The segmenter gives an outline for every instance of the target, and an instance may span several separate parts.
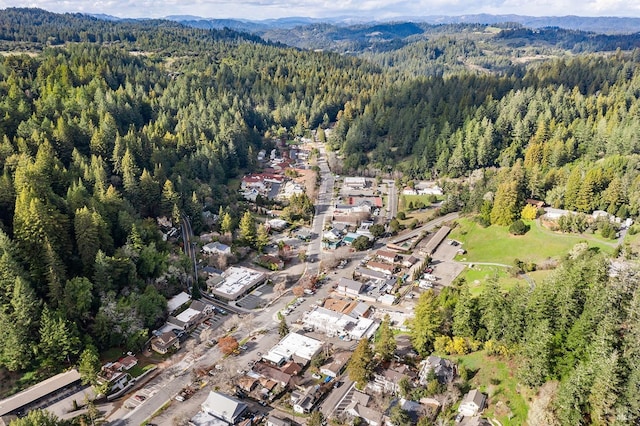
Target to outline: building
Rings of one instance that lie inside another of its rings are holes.
[[[331,337],[336,336],[348,340],[358,340],[372,337],[379,326],[379,323],[369,318],[354,318],[348,315],[332,311],[322,307],[318,307],[304,315],[303,320],[303,324],[307,327],[319,332],[324,333]]]
[[[421,362],[419,376],[421,385],[427,385],[428,377],[432,371],[438,381],[442,384],[446,384],[452,382],[455,377],[455,365],[450,360],[441,358],[433,355]]]
[[[348,233],[342,240],[342,242],[346,245],[351,245],[360,235],[356,233]]]
[[[47,407],[51,401],[61,394],[70,394],[72,389],[78,389],[82,386],[80,373],[75,368],[66,372],[61,373],[34,385],[29,388],[10,397],[0,401],[0,420],[8,420],[14,418],[14,416],[22,416],[29,412],[30,410]]]
[[[356,298],[361,293],[365,286],[363,283],[345,278],[340,278],[337,284],[336,291],[337,292],[346,296]]]
[[[367,187],[367,182],[365,178],[363,177],[345,177],[343,182],[344,186],[348,187],[350,189],[363,189]]]
[[[266,426],[291,426],[291,420],[289,419],[284,419],[274,416],[276,415],[270,414],[266,421]]]
[[[212,278],[207,281],[208,288],[212,296],[221,300],[230,301],[236,300],[252,291],[267,280],[267,275],[259,271],[244,267],[231,266],[218,278]]]
[[[176,350],[180,348],[180,342],[177,334],[172,331],[167,331],[151,340],[151,348],[155,351],[161,354],[165,354],[171,350]]]
[[[292,360],[302,365],[306,365],[322,348],[324,342],[296,333],[290,333],[274,346],[267,354],[263,355],[263,359],[275,365],[280,366]]]
[[[376,392],[391,393],[396,394],[400,392],[400,382],[404,379],[408,380],[411,382],[415,379],[416,375],[414,371],[410,369],[407,365],[393,363],[387,368],[383,368],[373,374],[373,381],[369,383],[369,387]]]
[[[374,271],[381,272],[386,275],[391,275],[395,273],[396,272],[396,268],[395,266],[380,262],[371,261],[366,264],[367,268]]]
[[[473,416],[477,414],[483,410],[485,406],[486,400],[486,396],[481,392],[477,389],[473,389],[466,394],[463,398],[461,403],[457,411],[464,416]]]
[[[339,352],[334,354],[333,354],[329,362],[324,365],[320,367],[320,373],[327,376],[334,378],[340,375],[344,371],[349,360],[351,358],[352,352]]]
[[[167,303],[169,313],[172,313],[180,308],[191,300],[191,296],[186,292],[182,292],[177,295],[171,298]]]
[[[427,255],[431,256],[436,250],[439,246],[444,240],[451,230],[451,228],[447,226],[442,226],[433,236],[426,244],[423,250]]]
[[[350,416],[359,418],[363,420],[370,426],[381,426],[383,423],[383,414],[380,412],[371,408],[365,406],[356,401],[352,401],[347,407],[344,411]]]
[[[202,412],[219,419],[230,425],[236,424],[240,419],[242,415],[247,409],[247,405],[227,395],[217,392],[211,391],[205,402],[201,404]]]
[[[206,254],[229,255],[231,255],[231,247],[230,247],[217,241],[206,244],[202,247],[202,252]]]
[[[253,373],[284,388],[290,384],[293,375],[283,371],[276,366],[268,364],[264,362],[257,362],[252,369]]]
[[[376,257],[383,262],[389,263],[392,264],[396,262],[398,255],[397,253],[391,251],[385,250],[378,250],[376,253]]]

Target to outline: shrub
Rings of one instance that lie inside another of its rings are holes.
[[[522,235],[527,234],[525,233],[529,231],[530,228],[528,224],[527,226],[522,220],[515,220],[517,221],[513,222],[509,228],[509,232],[514,235]]]

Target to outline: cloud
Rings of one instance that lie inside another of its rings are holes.
[[[565,15],[596,16],[640,16],[640,2],[633,0],[457,0],[338,0],[331,1],[317,0],[121,0],[7,0],[0,0],[0,8],[13,7],[37,7],[56,12],[104,13],[122,17],[161,17],[171,15],[187,14],[213,18],[237,18],[260,19],[294,16],[323,17],[340,16],[350,16],[366,18],[383,18],[436,15],[456,15],[481,13],[529,15],[538,16]]]

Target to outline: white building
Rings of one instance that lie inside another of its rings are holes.
[[[235,300],[251,291],[266,281],[267,275],[259,271],[250,268],[233,266],[225,270],[221,277],[210,278],[207,282],[208,289],[214,297],[225,300]]]
[[[351,189],[364,189],[367,185],[366,179],[363,177],[345,177],[344,180],[344,186],[348,187]]]
[[[277,365],[282,365],[290,360],[301,361],[306,364],[310,361],[313,356],[320,352],[324,342],[296,333],[289,333],[265,355],[261,358],[271,363]]]
[[[202,252],[206,254],[214,254],[231,255],[231,247],[216,241],[217,242],[212,242],[207,244],[202,247]]]
[[[191,300],[191,296],[186,292],[182,292],[177,295],[171,298],[167,303],[169,313],[172,313],[179,308],[184,305]]]
[[[473,389],[464,396],[462,401],[457,411],[464,416],[473,416],[479,413],[484,409],[486,400],[486,396],[481,392],[477,389]]]
[[[380,324],[371,319],[362,317],[356,318],[321,307],[318,307],[304,315],[303,322],[306,327],[312,328],[316,331],[327,334],[329,336],[336,336],[347,339],[354,340],[358,340],[372,337]]]
[[[210,416],[223,421],[229,425],[237,424],[242,414],[248,408],[246,404],[221,393],[211,391],[205,401],[201,404],[202,412]]]

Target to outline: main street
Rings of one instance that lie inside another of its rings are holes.
[[[331,204],[333,196],[334,181],[334,177],[329,168],[326,158],[325,148],[324,144],[318,144],[318,157],[317,161],[320,171],[320,185],[318,193],[318,198],[315,207],[315,213],[312,225],[312,237],[307,250],[307,256],[309,260],[306,272],[307,275],[316,275],[319,271],[322,251],[321,242],[326,216],[331,210]]]

